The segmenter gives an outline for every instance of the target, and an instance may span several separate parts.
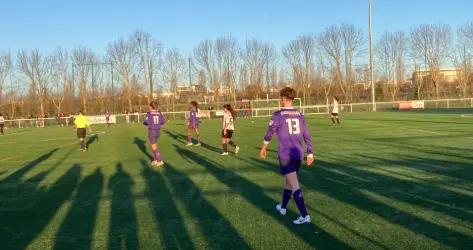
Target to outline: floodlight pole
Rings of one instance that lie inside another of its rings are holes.
[[[370,55],[370,83],[371,87],[372,105],[372,111],[376,111],[375,89],[374,72],[374,60],[373,43],[372,24],[371,5],[371,0],[368,0],[369,20],[369,29]]]

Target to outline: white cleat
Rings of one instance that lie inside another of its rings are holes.
[[[283,208],[282,208],[281,204],[277,204],[276,207],[277,211],[282,215],[286,215],[287,211],[287,209]]]
[[[299,225],[303,224],[307,224],[311,223],[311,219],[309,215],[305,216],[307,217],[303,217],[301,216],[297,218],[297,219],[293,221],[294,224]]]
[[[224,156],[228,156],[230,154],[227,152],[222,152],[221,155]]]
[[[235,155],[238,154],[240,147],[238,146],[235,147],[235,153],[234,151]]]
[[[197,143],[197,144],[194,145],[196,146],[201,146],[202,144],[201,143]]]
[[[164,163],[163,161],[157,161],[155,160],[151,162],[151,165],[157,167],[159,167],[165,164]]]
[[[186,146],[192,146],[194,144],[190,143],[187,143]]]

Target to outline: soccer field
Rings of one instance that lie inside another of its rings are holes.
[[[473,117],[461,117],[460,113],[473,113],[472,109],[456,112],[389,112],[343,114],[341,127],[333,126],[327,116],[306,116],[313,135],[316,161],[314,167],[301,169],[300,178],[309,212],[313,221],[312,225],[295,226],[291,221],[297,217],[297,208],[291,200],[287,216],[278,215],[274,207],[279,202],[283,179],[279,173],[275,141],[271,142],[268,159],[261,161],[258,155],[269,118],[237,119],[234,140],[241,145],[240,155],[219,156],[221,120],[205,120],[201,124],[203,147],[185,147],[185,127],[183,121],[170,121],[164,126],[159,144],[166,166],[156,170],[150,168],[150,151],[147,143],[146,128],[140,124],[120,124],[107,128],[101,125],[93,127],[95,134],[88,138],[89,152],[80,153],[73,129],[53,127],[38,129],[11,130],[0,138],[0,249],[89,249],[177,249],[248,249],[309,249],[313,248],[334,249],[347,248],[370,249],[473,249]]]

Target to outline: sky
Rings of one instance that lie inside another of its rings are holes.
[[[104,53],[108,43],[120,37],[127,37],[138,29],[149,32],[164,44],[166,48],[177,47],[185,55],[189,54],[198,43],[205,39],[214,39],[220,36],[232,35],[242,42],[249,38],[256,38],[273,43],[279,49],[293,39],[300,35],[319,33],[329,26],[344,23],[349,23],[361,28],[368,35],[367,0],[193,0],[176,0],[172,1],[156,0],[27,0],[0,0],[0,51],[9,51],[13,53],[20,49],[38,49],[47,53],[52,51],[59,46],[69,49],[79,46],[88,47],[100,54]],[[395,31],[402,30],[407,32],[414,26],[425,23],[436,23],[449,24],[454,27],[473,21],[473,0],[372,0],[374,40],[385,30]]]

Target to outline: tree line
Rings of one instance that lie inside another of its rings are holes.
[[[49,115],[62,112],[71,113],[81,109],[89,113],[102,113],[109,110],[117,113],[144,108],[151,99],[157,99],[169,109],[193,99],[214,102],[223,101],[237,103],[244,99],[277,98],[277,89],[283,86],[293,86],[302,98],[304,104],[325,104],[330,96],[337,96],[344,102],[368,101],[370,94],[368,56],[368,38],[360,28],[350,24],[329,26],[319,33],[302,35],[290,41],[279,50],[270,42],[252,38],[242,42],[231,35],[200,41],[189,55],[184,55],[178,48],[166,47],[150,33],[139,30],[127,37],[121,37],[109,43],[103,56],[85,47],[79,47],[68,50],[59,47],[54,52],[46,54],[37,49],[22,49],[16,53],[0,52],[0,111],[12,117],[24,117],[30,115]],[[404,99],[429,99],[471,97],[472,87],[473,21],[456,28],[443,24],[424,24],[416,26],[409,31],[384,31],[375,42],[375,81],[377,101],[392,101]],[[442,68],[450,68],[456,72],[455,81],[446,81],[442,74]],[[180,86],[195,86],[185,93]],[[416,77],[414,72],[422,72],[422,78]]]

